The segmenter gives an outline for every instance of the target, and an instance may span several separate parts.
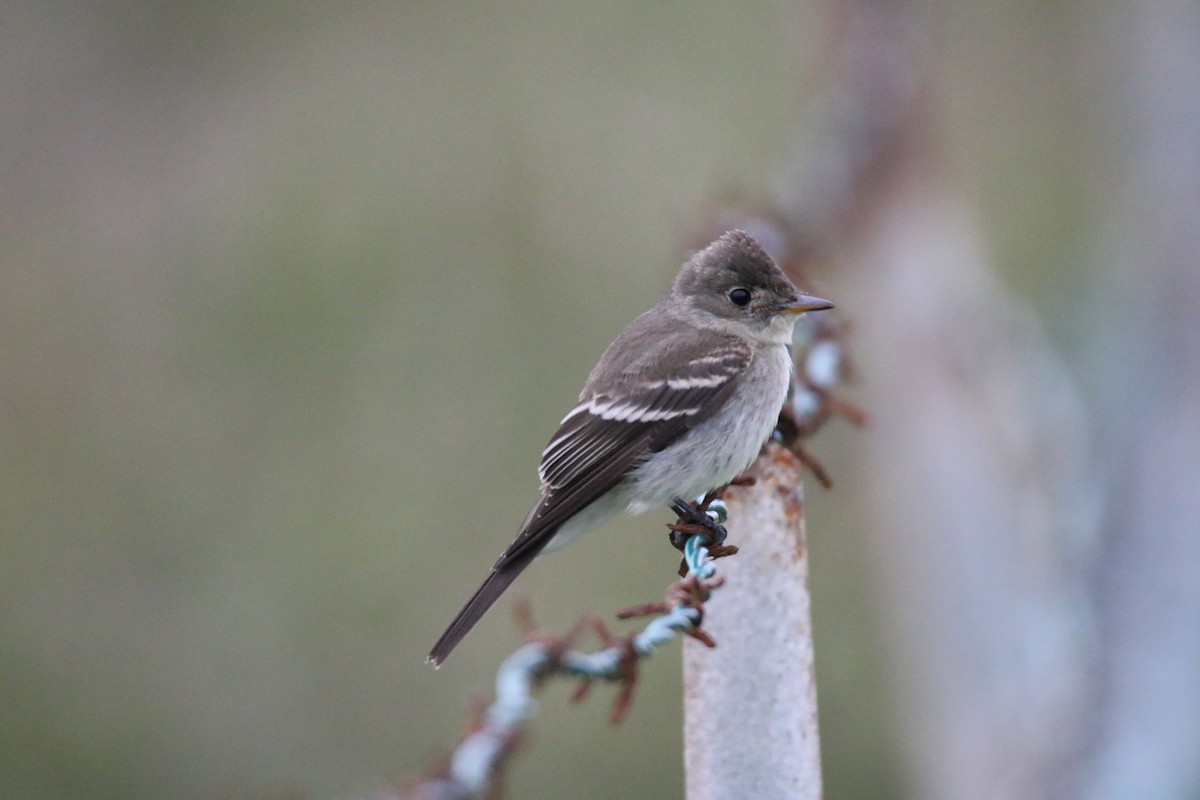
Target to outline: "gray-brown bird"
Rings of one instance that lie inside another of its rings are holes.
[[[428,660],[438,666],[535,557],[559,549],[621,512],[639,513],[696,497],[725,484],[749,467],[773,430],[787,393],[793,366],[788,349],[799,314],[833,307],[827,300],[801,294],[753,238],[736,229],[725,234],[689,259],[652,309],[639,316],[616,337],[592,371],[575,406],[566,415],[541,456],[541,493],[515,538],[431,650]]]

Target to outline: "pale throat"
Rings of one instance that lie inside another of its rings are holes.
[[[773,317],[763,333],[762,339],[770,343],[788,345],[793,344],[794,328],[799,316],[789,313],[784,313]]]
[[[692,311],[683,318],[692,317],[688,321],[697,326],[755,340],[765,344],[788,345],[793,344],[794,327],[798,318],[796,314],[784,313],[775,315],[765,324],[749,324],[744,320],[721,317],[707,312]]]

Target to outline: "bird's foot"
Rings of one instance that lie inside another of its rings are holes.
[[[672,532],[668,535],[672,545],[682,552],[688,539],[694,535],[706,536],[708,540],[706,546],[718,546],[722,544],[727,535],[726,528],[706,512],[713,499],[713,493],[709,493],[700,504],[691,504],[677,497],[672,503],[671,508],[678,516],[677,522],[666,525]]]
[[[708,540],[705,546],[711,557],[718,558],[736,554],[738,547],[724,544],[727,534],[726,528],[707,512],[710,505],[720,496],[721,490],[717,490],[706,495],[702,502],[694,505],[676,497],[670,507],[678,516],[677,522],[666,525],[670,530],[668,537],[673,547],[683,552],[689,538],[695,535],[705,536]],[[681,577],[686,575],[688,570],[685,559],[680,564],[679,573]]]

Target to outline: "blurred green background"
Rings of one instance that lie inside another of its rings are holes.
[[[788,2],[696,3],[13,3],[2,12],[3,204],[0,273],[0,797],[17,798],[261,797],[293,787],[312,797],[365,796],[422,771],[455,740],[474,693],[488,691],[495,665],[519,638],[503,602],[439,673],[422,663],[431,643],[513,533],[535,495],[537,455],[608,340],[666,286],[703,209],[726,192],[768,189],[824,78],[819,68],[831,26],[829,8]],[[1090,291],[1078,225],[1097,177],[1081,137],[1090,119],[1069,76],[1055,69],[1074,4],[937,5],[925,9],[951,173],[983,211],[983,226],[1004,279],[1033,298],[1055,340],[1076,342],[1072,298]],[[856,504],[856,451],[870,434],[837,423],[812,442],[840,483],[832,493],[809,487],[811,553],[827,794],[832,799],[909,797],[892,719],[891,687]],[[507,777],[512,797],[663,797],[682,796],[678,649],[647,665],[632,713],[619,729],[607,724],[607,690],[572,708],[564,685],[550,687],[526,748]],[[530,571],[519,586],[547,628],[656,597],[674,569],[657,517],[613,526]],[[855,298],[833,296],[853,319]]]

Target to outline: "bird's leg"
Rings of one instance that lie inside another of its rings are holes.
[[[706,513],[708,507],[716,493],[709,493],[700,504],[689,503],[679,498],[675,498],[670,508],[678,515],[678,521],[667,526],[671,531],[668,537],[675,548],[682,551],[688,539],[693,535],[703,535],[708,537],[707,547],[719,546],[723,543],[727,535],[726,529]]]
[[[689,538],[694,535],[703,535],[709,540],[706,546],[711,557],[718,558],[734,554],[739,550],[736,546],[724,544],[727,534],[725,527],[706,513],[709,505],[723,493],[724,487],[707,494],[699,504],[688,503],[680,498],[675,498],[670,507],[678,516],[678,521],[667,526],[671,531],[668,539],[674,547],[682,552]],[[681,560],[678,574],[682,577],[686,576],[688,571],[686,559]]]

